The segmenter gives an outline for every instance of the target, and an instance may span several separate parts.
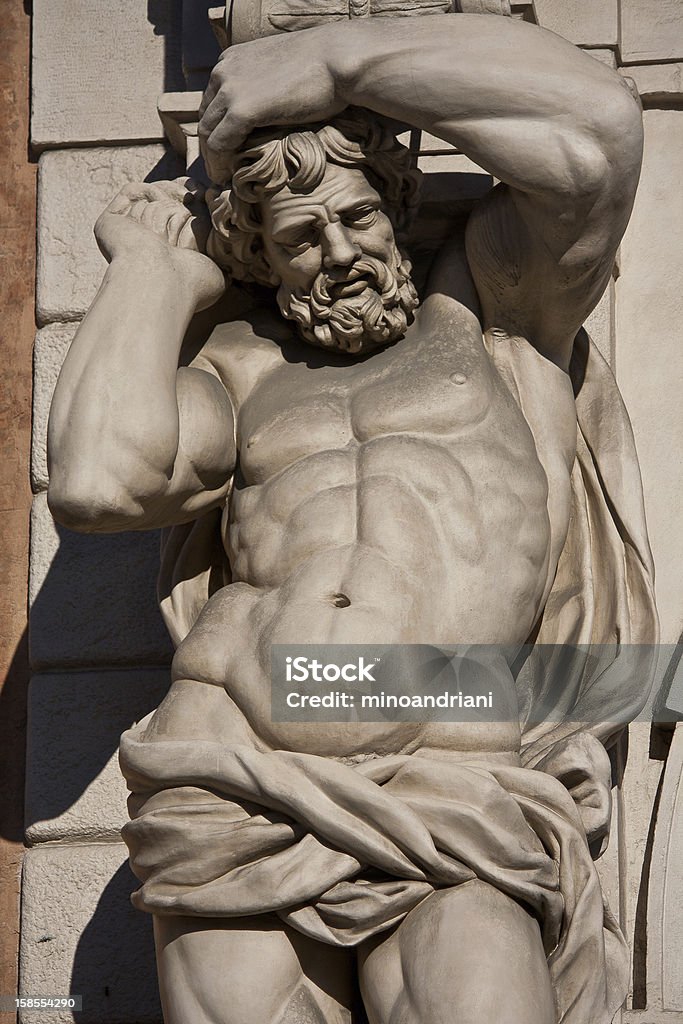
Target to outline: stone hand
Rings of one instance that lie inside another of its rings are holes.
[[[200,110],[199,137],[207,169],[212,180],[221,184],[230,177],[230,156],[255,129],[272,125],[305,124],[330,118],[345,108],[349,102],[339,94],[334,74],[326,57],[327,43],[331,41],[328,26],[300,33],[262,38],[226,50],[213,71]]]
[[[99,243],[104,247],[106,256],[117,249],[121,243],[125,246],[127,239],[135,239],[144,245],[144,238],[164,239],[170,246],[203,252],[211,225],[204,199],[204,189],[188,178],[181,178],[174,180],[155,183],[133,183],[126,185],[110,204],[96,224],[95,231]],[[133,229],[132,224],[139,226]]]
[[[225,283],[222,272],[204,253],[211,224],[204,198],[204,188],[188,178],[152,183],[132,183],[124,187],[99,218],[95,226],[95,235],[101,251],[110,262],[116,257],[140,259],[151,258],[156,262],[168,260],[180,268],[184,282],[191,286],[201,309],[211,304],[223,293]]]

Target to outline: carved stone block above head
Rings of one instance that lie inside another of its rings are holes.
[[[465,13],[511,15],[510,0],[398,0],[319,0],[303,5],[295,0],[264,0],[254,3],[249,0],[233,0],[226,7],[211,9],[210,18],[218,39],[223,47],[282,32],[292,32],[333,21],[372,17],[410,17],[446,13]]]
[[[153,141],[162,137],[155,110],[155,100],[161,90],[185,87],[181,65],[181,4],[178,0],[144,3],[128,0],[107,4],[77,4],[54,0],[36,0],[33,6],[31,144],[38,149],[77,144]]]

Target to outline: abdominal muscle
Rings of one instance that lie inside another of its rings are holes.
[[[567,495],[557,496],[568,483],[568,469],[553,475],[519,406],[495,372],[480,341],[461,357],[444,345],[442,354],[417,347],[415,359],[425,358],[419,372],[406,373],[406,353],[395,350],[397,370],[386,355],[386,372],[368,385],[340,388],[330,374],[316,406],[315,377],[298,377],[289,365],[271,376],[272,384],[256,392],[241,421],[241,473],[234,490],[224,538],[234,581],[212,596],[174,658],[174,686],[148,731],[149,738],[172,735],[254,745],[260,749],[287,749],[350,761],[399,753],[428,753],[432,756],[518,756],[520,736],[514,679],[504,658],[497,662],[496,681],[499,721],[493,709],[482,722],[282,723],[272,721],[270,659],[272,644],[366,644],[505,645],[508,652],[526,641],[536,621],[554,574],[568,515]],[[471,376],[471,397],[452,368],[460,360]],[[326,450],[316,451],[311,439],[328,435]],[[546,400],[558,404],[546,385]],[[412,384],[417,379],[429,402]]]
[[[284,475],[257,487],[238,489],[233,501],[230,557],[239,579],[213,596],[174,660],[175,693],[173,730],[184,731],[178,715],[200,716],[220,743],[239,736],[264,749],[287,749],[350,761],[398,753],[517,754],[520,741],[514,680],[502,657],[495,668],[495,705],[482,722],[272,722],[270,656],[271,644],[522,644],[531,630],[545,583],[548,529],[542,481],[520,487],[520,474],[503,472],[508,453],[489,454],[489,467],[483,472],[476,437],[460,441],[457,458],[442,440],[395,435],[337,452],[316,454],[306,474],[303,460],[291,468],[291,489]],[[319,490],[327,456],[330,486]],[[468,447],[479,472],[466,471]],[[303,476],[317,482],[307,496]]]

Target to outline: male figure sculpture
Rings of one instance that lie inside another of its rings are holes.
[[[656,623],[638,474],[629,426],[610,374],[579,329],[605,288],[633,203],[641,157],[640,111],[626,84],[610,70],[550,33],[520,22],[470,14],[337,24],[251,42],[226,51],[210,79],[200,128],[207,167],[218,188],[203,195],[187,182],[129,187],[103,214],[95,231],[111,267],[65,361],[50,416],[50,504],[56,519],[75,529],[99,532],[167,526],[161,597],[177,646],[171,691],[155,714],[123,737],[121,759],[132,792],[126,838],[141,886],[134,902],[153,914],[166,1024],[316,1024],[368,1019],[373,1024],[607,1024],[626,993],[624,942],[603,903],[590,852],[604,835],[609,815],[609,764],[604,746],[645,701],[646,675],[624,671],[618,651],[569,661],[555,681],[569,720],[528,717],[554,666],[532,655],[523,667],[498,666],[498,700],[520,712],[497,723],[280,723],[270,720],[271,644],[344,643],[488,644],[517,652],[525,642],[620,645],[655,640]],[[395,235],[415,205],[415,178],[382,117],[430,131],[466,153],[501,181],[435,259],[419,298]],[[231,290],[226,314],[204,341],[182,344],[195,313],[216,304],[225,288],[224,270],[246,284]]]

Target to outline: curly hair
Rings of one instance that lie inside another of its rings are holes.
[[[247,148],[236,154],[230,186],[221,191],[210,190],[206,196],[213,226],[207,245],[207,254],[235,279],[276,287],[280,282],[268,264],[263,247],[259,202],[287,186],[292,192],[308,194],[321,183],[327,162],[341,166],[361,169],[382,197],[384,209],[399,237],[405,232],[418,201],[420,172],[411,168],[409,151],[397,141],[394,133],[378,118],[364,111],[348,111],[328,124],[294,131],[288,127],[269,133],[265,139],[255,141],[253,135]]]

